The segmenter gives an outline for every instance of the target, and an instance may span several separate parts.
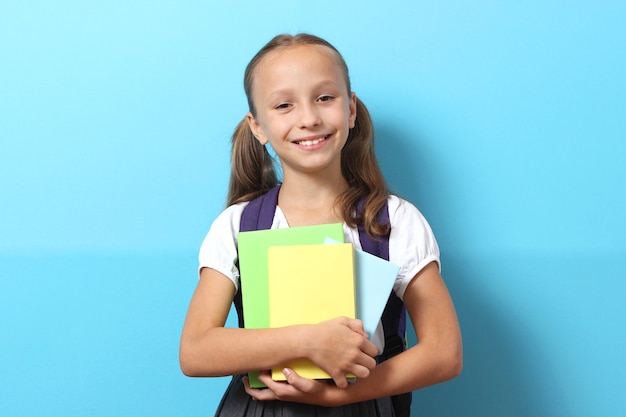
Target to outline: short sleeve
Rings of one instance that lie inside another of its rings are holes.
[[[199,252],[199,271],[203,268],[211,268],[221,273],[230,279],[238,290],[239,284],[239,271],[237,267],[237,236],[242,212],[247,203],[241,203],[229,207],[222,212],[213,222],[208,232],[201,245]]]
[[[432,262],[436,262],[440,268],[440,251],[434,235],[430,226],[420,211],[411,203],[396,196],[391,196],[388,203],[391,231],[389,245],[390,261],[401,267],[394,286],[394,290],[397,296],[402,299],[407,286],[419,271]]]

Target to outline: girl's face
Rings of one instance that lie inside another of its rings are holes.
[[[252,84],[252,97],[256,110],[256,115],[248,114],[248,120],[251,130],[263,146],[269,142],[280,159],[285,177],[294,172],[307,173],[315,173],[330,169],[330,174],[341,175],[341,150],[346,142],[350,128],[354,127],[356,115],[356,97],[354,93],[348,93],[344,75],[340,67],[336,62],[332,51],[325,47],[317,45],[301,45],[271,52],[258,65],[254,72]]]

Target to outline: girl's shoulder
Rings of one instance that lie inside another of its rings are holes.
[[[222,230],[227,229],[236,233],[238,232],[242,214],[244,209],[248,204],[248,202],[243,202],[229,206],[222,211],[213,221],[211,228],[217,228]]]
[[[392,194],[388,198],[388,205],[387,205],[392,226],[395,221],[406,219],[425,221],[425,219],[423,215],[416,205],[401,197]]]
[[[429,223],[420,210],[412,203],[400,197],[392,195],[388,201],[389,216],[391,227],[390,244],[396,246],[399,251],[405,251],[426,254],[439,256],[439,250],[435,236]]]
[[[248,203],[240,203],[228,207],[221,212],[213,221],[200,247],[199,256],[199,270],[205,267],[211,268],[221,273],[230,279],[237,288],[239,274],[235,265],[237,257],[237,235],[239,230],[239,226],[242,210]]]

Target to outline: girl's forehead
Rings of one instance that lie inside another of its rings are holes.
[[[253,73],[252,84],[258,86],[259,81],[264,84],[268,82],[280,84],[294,77],[305,77],[304,79],[312,80],[321,77],[334,79],[341,84],[347,83],[347,75],[340,64],[341,58],[331,49],[321,45],[311,45],[307,44],[280,48],[272,51],[260,60]]]
[[[299,59],[299,58],[311,56],[325,57],[332,60],[334,64],[339,66],[337,54],[332,50],[326,46],[313,44],[303,44],[284,47],[280,47],[270,52],[258,62],[257,70],[266,67],[278,64],[282,61],[287,60]]]

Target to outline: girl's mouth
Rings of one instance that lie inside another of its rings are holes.
[[[322,142],[323,141],[327,140],[331,135],[325,135],[325,136],[313,139],[308,139],[294,142],[295,144],[307,147],[309,146],[313,146]]]

